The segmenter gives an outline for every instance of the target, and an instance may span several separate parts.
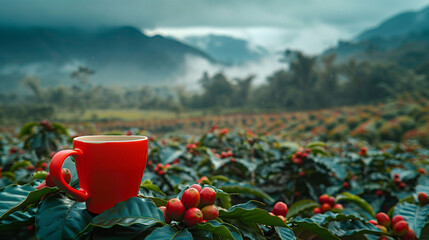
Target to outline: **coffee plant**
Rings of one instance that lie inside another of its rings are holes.
[[[391,142],[370,145],[366,142],[348,139],[341,142],[293,141],[281,135],[257,134],[250,130],[233,130],[212,126],[209,131],[199,137],[182,135],[151,136],[146,169],[141,183],[139,195],[122,202],[98,215],[87,212],[84,202],[77,202],[50,182],[48,173],[51,153],[72,146],[67,132],[62,125],[43,122],[25,125],[19,136],[8,133],[0,134],[0,239],[274,239],[429,239],[429,162],[427,158],[429,149],[413,143],[402,144]],[[73,158],[68,158],[62,165],[72,187],[79,188],[79,184]]]

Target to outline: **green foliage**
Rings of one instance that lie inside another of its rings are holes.
[[[183,240],[192,239],[192,235],[191,234],[187,229],[181,230],[174,229],[171,225],[167,225],[160,228],[155,229],[151,234],[147,236],[147,240],[167,239],[174,240]]]
[[[46,187],[38,190],[34,187],[46,177],[47,171],[34,172],[33,166],[38,167],[45,161],[38,161],[31,149],[20,151],[18,147],[12,151],[0,151],[1,159],[11,159],[2,163],[0,184],[8,185],[0,190],[0,237],[8,239],[15,235],[25,240],[35,235],[40,239],[127,239],[134,238],[163,239],[343,239],[376,239],[382,234],[379,229],[367,222],[378,212],[391,210],[388,215],[401,214],[417,234],[423,237],[427,230],[428,205],[417,203],[416,192],[428,192],[427,160],[428,150],[416,145],[388,144],[378,146],[365,144],[352,140],[346,143],[338,142],[303,141],[298,144],[283,136],[253,134],[249,132],[215,129],[200,138],[184,136],[166,136],[151,140],[146,170],[140,186],[139,196],[120,203],[98,215],[93,215],[87,211],[84,203],[74,201],[58,189]],[[165,206],[170,198],[180,198],[185,190],[197,182],[203,187],[212,187],[216,192],[216,205],[219,210],[219,218],[190,227],[181,221],[176,221],[166,224],[159,206]],[[344,209],[335,208],[316,215],[313,210],[321,205],[315,200],[325,193],[335,198],[336,202],[342,204]],[[276,201],[286,202],[289,207],[285,223],[280,217],[271,215]],[[74,162],[68,158],[63,166],[72,171],[72,187],[78,188],[78,179]],[[8,178],[10,172],[18,182],[35,181],[25,185],[9,185]],[[12,142],[16,145],[17,139],[0,142],[8,149]],[[35,232],[25,231],[26,226],[30,229],[34,223],[36,227]],[[30,135],[35,134],[30,127],[25,132]],[[35,177],[26,179],[33,173]]]
[[[103,228],[107,229],[116,226],[128,227],[137,224],[143,230],[149,229],[153,226],[158,225],[164,225],[164,216],[162,213],[151,200],[147,199],[135,198],[131,198],[126,201],[120,202],[112,208],[107,210],[96,216],[91,220],[83,231],[79,233],[81,235],[95,228]]]
[[[375,218],[375,213],[372,207],[363,199],[358,196],[352,194],[350,193],[344,192],[339,194],[338,194],[336,198],[336,201],[350,202],[357,205],[358,206],[363,210],[368,213],[374,218]]]
[[[422,229],[427,223],[427,218],[429,215],[429,205],[422,205],[405,202],[396,205],[393,212],[393,215],[400,215],[404,217],[404,218],[408,223],[410,228],[415,232],[417,237],[420,237]]]
[[[51,188],[47,187],[37,190],[33,187],[34,183],[30,183],[25,185],[20,186],[16,185],[10,185],[2,190],[0,193],[1,199],[0,203],[2,206],[0,210],[0,221],[7,219],[7,217],[17,211],[21,211],[28,210],[29,207],[33,207],[38,204],[42,197],[48,194],[57,192],[59,190],[56,188]]]
[[[304,212],[312,211],[314,208],[319,207],[319,204],[312,200],[306,199],[304,199],[297,202],[296,202],[289,207],[287,214],[287,219],[299,216],[299,215],[303,215],[306,213]]]
[[[24,148],[33,150],[39,158],[43,156],[48,156],[53,152],[57,151],[60,145],[65,145],[68,138],[68,133],[66,128],[62,124],[56,123],[52,123],[52,124],[48,121],[42,121],[38,123],[31,122],[23,126],[19,134],[19,138],[23,139],[24,143]]]
[[[61,193],[59,193],[48,197],[40,204],[35,221],[37,237],[39,239],[74,239],[90,222],[93,216],[86,210],[85,203],[73,201]]]

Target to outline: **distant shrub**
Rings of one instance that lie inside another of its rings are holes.
[[[349,129],[347,125],[345,124],[341,124],[332,129],[328,132],[328,138],[332,140],[338,141],[344,139],[347,134],[349,131]]]

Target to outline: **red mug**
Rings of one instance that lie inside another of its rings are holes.
[[[54,183],[61,189],[72,196],[78,201],[85,202],[88,211],[98,214],[107,209],[111,208],[117,203],[138,195],[140,185],[146,165],[148,148],[148,138],[144,136],[135,136],[95,135],[78,137],[73,139],[74,150],[64,150],[57,152],[51,160],[50,169],[50,175]],[[80,185],[80,189],[75,189],[66,183],[62,175],[62,166],[65,159],[71,155],[75,156],[75,163]]]

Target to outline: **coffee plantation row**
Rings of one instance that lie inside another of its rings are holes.
[[[135,121],[105,121],[83,124],[69,124],[81,132],[89,134],[96,132],[103,132],[117,130],[126,130],[134,128],[143,129],[149,129],[154,133],[168,133],[179,131],[201,135],[214,124],[231,128],[253,129],[257,134],[282,134],[291,138],[302,139],[308,139],[317,138],[321,141],[345,141],[349,136],[373,143],[380,141],[404,141],[412,139],[418,141],[425,146],[429,146],[429,102],[426,97],[404,96],[403,98],[387,103],[380,103],[376,105],[367,105],[299,112],[244,114],[232,114],[172,119],[158,119]]]
[[[234,130],[214,125],[205,133],[199,136],[167,135],[155,138],[150,135],[149,153],[139,196],[120,203],[98,215],[87,212],[84,203],[76,201],[49,182],[49,172],[50,159],[57,150],[72,148],[72,139],[63,125],[45,121],[26,124],[18,135],[4,132],[0,136],[0,239],[274,239],[429,239],[429,160],[429,150],[414,142],[401,143],[383,142],[371,145],[360,140],[350,139],[340,142],[300,141],[292,142],[283,135],[256,134],[250,130]],[[62,167],[69,169],[71,187],[78,188],[79,184],[73,158],[68,158]],[[145,134],[134,130],[125,134]]]

